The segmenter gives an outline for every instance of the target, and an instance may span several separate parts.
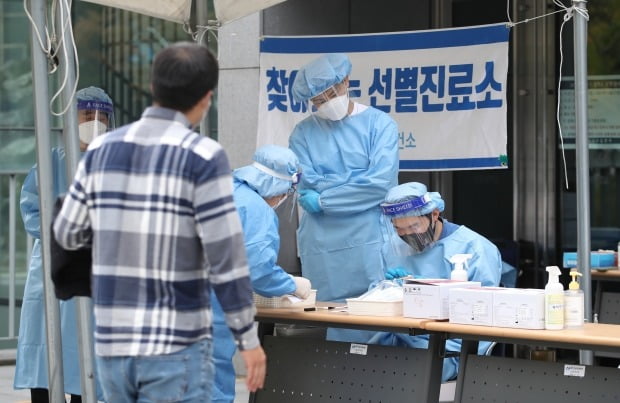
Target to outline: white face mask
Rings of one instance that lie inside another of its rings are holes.
[[[349,107],[349,102],[348,93],[344,93],[346,94],[333,98],[321,105],[315,113],[320,118],[334,121],[338,121],[342,119],[347,115]]]
[[[78,124],[79,138],[82,142],[86,144],[90,144],[95,137],[106,132],[108,126],[97,119],[82,123]]]

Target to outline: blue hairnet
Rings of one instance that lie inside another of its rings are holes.
[[[292,87],[292,93],[295,100],[299,102],[305,101],[323,92],[330,87],[343,81],[345,77],[349,75],[352,67],[349,59],[347,55],[338,53],[324,55],[312,61],[301,68],[295,77]]]
[[[76,97],[77,101],[87,101],[104,102],[113,105],[112,101],[105,91],[97,87],[92,86],[81,89],[76,92]]]
[[[266,198],[282,195],[288,192],[293,185],[293,176],[299,172],[299,161],[295,154],[289,149],[285,147],[274,145],[266,145],[259,148],[254,154],[253,160],[260,165],[253,164],[245,166],[234,170],[233,175],[235,179],[245,182],[251,187],[257,191],[261,197]],[[260,169],[263,167],[275,171],[275,173],[284,177],[277,177]]]
[[[437,209],[441,212],[445,209],[445,203],[438,192],[428,192],[427,188],[424,184],[417,182],[410,182],[393,187],[389,190],[385,198],[385,203],[388,204],[400,203],[419,197],[426,195],[429,199],[422,207],[406,212],[402,214],[392,215],[392,218],[412,216],[419,216],[428,214]]]

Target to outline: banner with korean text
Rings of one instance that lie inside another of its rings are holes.
[[[506,92],[509,28],[504,24],[491,25],[437,30],[357,35],[302,37],[263,37],[260,46],[260,77],[258,129],[258,146],[269,143],[288,145],[288,137],[296,123],[306,117],[309,113],[305,104],[298,104],[290,92],[298,68],[322,54],[336,52],[346,53],[352,61],[349,94],[352,100],[383,110],[397,122],[399,129],[400,169],[416,171],[507,168],[507,117]]]

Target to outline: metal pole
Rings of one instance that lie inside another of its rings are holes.
[[[16,220],[15,218],[17,209],[16,206],[16,174],[10,174],[9,179],[9,289],[8,314],[9,318],[8,329],[8,337],[12,339],[15,335],[15,272],[16,268],[15,259],[16,237]]]
[[[585,306],[584,312],[587,322],[592,322],[592,297],[590,255],[591,246],[590,233],[589,164],[589,153],[587,123],[587,93],[588,89],[587,76],[587,19],[579,13],[574,12],[574,62],[576,134],[576,181],[577,205],[578,267],[582,269]],[[590,366],[593,362],[593,351],[580,351],[580,362]],[[586,1],[579,1],[573,0],[573,5],[578,9],[586,10]]]
[[[64,402],[64,385],[61,346],[60,317],[58,301],[55,297],[49,269],[51,256],[49,239],[53,198],[53,186],[50,133],[50,125],[47,59],[36,38],[37,32],[31,25],[31,45],[35,125],[39,200],[40,210],[40,226],[45,314],[49,395],[50,401],[54,403]],[[29,9],[35,25],[42,31],[46,21],[47,0],[30,0]]]
[[[71,18],[70,11],[61,6],[61,2],[58,2],[56,12],[56,26],[61,27],[62,31],[63,49],[59,49],[60,64],[59,69],[59,77],[67,77],[66,84],[61,95],[62,105],[71,104],[64,116],[64,141],[66,152],[66,169],[68,184],[72,182],[80,156],[78,137],[78,120],[76,103],[72,97],[76,78],[75,70],[74,47],[71,32],[64,29],[67,21]],[[81,392],[82,402],[93,403],[97,402],[94,369],[94,358],[92,316],[92,303],[89,297],[74,297],[76,310],[80,374]],[[84,267],[84,270],[91,270],[91,267]]]
[[[201,26],[206,27],[208,24],[208,8],[207,1],[201,0],[195,2],[196,12],[196,26]],[[204,136],[209,136],[210,125],[209,116],[208,112],[203,118],[200,124],[200,134]],[[208,46],[208,37],[209,33],[205,31],[204,35],[199,36],[199,44],[203,45]],[[214,97],[212,97],[212,102],[214,101]]]

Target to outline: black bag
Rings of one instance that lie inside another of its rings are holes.
[[[50,231],[51,265],[51,277],[54,284],[55,293],[57,298],[63,300],[67,300],[75,296],[91,296],[92,249],[91,247],[74,250],[67,250],[60,246],[56,240],[53,231],[53,223],[61,209],[64,197],[60,195],[57,199],[54,206]]]

